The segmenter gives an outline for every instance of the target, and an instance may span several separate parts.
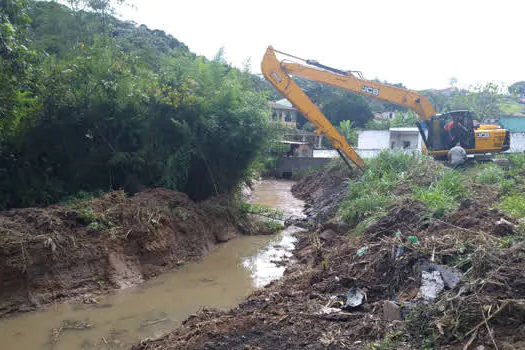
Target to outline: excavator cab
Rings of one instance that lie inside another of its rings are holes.
[[[428,123],[428,138],[426,143],[428,151],[436,151],[447,150],[455,146],[459,142],[464,149],[475,149],[475,127],[474,120],[476,120],[476,116],[473,112],[465,110],[458,110],[436,115]]]

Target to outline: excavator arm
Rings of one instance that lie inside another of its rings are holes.
[[[296,76],[353,92],[362,95],[403,106],[411,109],[424,121],[429,121],[436,113],[432,105],[426,97],[415,92],[372,81],[361,79],[349,72],[345,72],[321,65],[314,61],[305,61],[308,65],[291,62],[282,62],[277,59],[274,49],[270,46],[265,53],[262,63],[262,72],[266,79],[286,97],[317,129],[317,133],[325,135],[345,161],[349,160],[362,169],[364,166],[364,162],[346,140],[325,117],[319,109],[293,80],[290,76]]]
[[[262,61],[262,72],[266,79],[290,101],[316,128],[316,133],[325,135],[346,162],[351,161],[360,169],[364,169],[364,162],[346,140],[338,131],[327,119],[318,108],[288,74],[284,71],[280,61],[278,60],[272,47],[269,47]]]

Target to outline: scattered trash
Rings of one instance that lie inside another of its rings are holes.
[[[361,248],[357,251],[356,255],[357,253],[357,256],[362,257],[368,250],[368,246],[367,248],[366,246]]]
[[[437,295],[444,289],[444,284],[443,280],[439,271],[432,271],[430,272],[426,271],[422,271],[422,284],[418,293],[418,297],[423,299],[424,301],[431,302],[436,299]]]
[[[432,263],[422,263],[419,268],[420,271],[425,271],[430,272],[435,271],[439,272],[444,283],[445,289],[454,289],[459,282],[463,274],[459,269],[455,268],[445,265],[440,265]]]
[[[419,240],[417,236],[409,236],[408,239],[411,244],[419,244]]]
[[[348,291],[344,308],[354,308],[363,304],[363,300],[365,297],[365,293],[362,289],[355,287],[353,287]]]
[[[396,238],[400,238],[402,235],[400,231],[399,230],[395,233],[394,237]]]
[[[341,312],[341,310],[340,308],[336,308],[323,306],[319,312],[319,314],[321,314],[325,315],[337,313]]]
[[[281,295],[277,292],[274,292],[270,293],[268,301],[269,300],[270,300],[276,303],[279,303],[282,299]]]
[[[399,246],[396,251],[395,257],[395,261],[396,260],[403,258],[403,255],[405,250],[404,246]]]
[[[454,289],[459,282],[462,276],[462,272],[459,270],[455,268],[443,265],[436,265],[436,270],[440,272],[446,289]]]

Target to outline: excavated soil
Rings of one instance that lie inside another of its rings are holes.
[[[304,212],[307,216],[310,222],[317,223],[323,223],[331,218],[336,214],[340,204],[344,199],[348,189],[348,179],[357,177],[358,173],[350,173],[349,169],[344,165],[338,165],[319,170],[308,174],[299,180],[292,188],[292,194],[296,197],[306,202],[305,210]]]
[[[525,270],[525,243],[520,238],[519,222],[490,207],[494,202],[477,200],[497,195],[482,188],[479,193],[473,193],[472,198],[462,202],[458,210],[439,219],[432,217],[422,203],[406,200],[391,208],[388,214],[372,224],[358,237],[339,234],[330,229],[311,233],[301,238],[296,247],[294,263],[288,266],[283,278],[254,293],[235,309],[227,311],[205,309],[187,319],[181,327],[158,339],[145,341],[135,346],[135,350],[170,349],[417,349],[425,348],[456,349],[521,349],[525,343]],[[336,188],[345,189],[341,181],[346,177],[327,173],[303,179],[293,189],[294,194],[308,201],[312,209],[317,201],[324,201],[328,213],[336,213],[338,199],[332,200]],[[423,272],[430,266],[447,266],[460,275],[458,285],[445,287],[434,301],[425,301],[423,297]],[[325,308],[337,305],[334,301],[344,299],[349,291],[357,288],[365,294],[362,305],[344,310]]]
[[[76,297],[80,301],[89,303],[93,294],[134,285],[189,261],[198,260],[213,248],[216,243],[226,241],[241,233],[248,233],[253,228],[236,213],[226,198],[217,198],[197,204],[192,201],[184,194],[163,189],[150,189],[129,198],[122,192],[112,192],[101,198],[44,208],[16,209],[0,213],[0,317],[15,312],[34,310],[51,303]]]

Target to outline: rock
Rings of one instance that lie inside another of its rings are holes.
[[[319,237],[322,241],[330,243],[331,242],[337,237],[337,233],[334,231],[330,229],[327,229],[322,232]]]
[[[384,301],[383,304],[383,319],[386,321],[391,321],[402,320],[401,313],[401,308],[397,305],[394,303],[390,301]]]

